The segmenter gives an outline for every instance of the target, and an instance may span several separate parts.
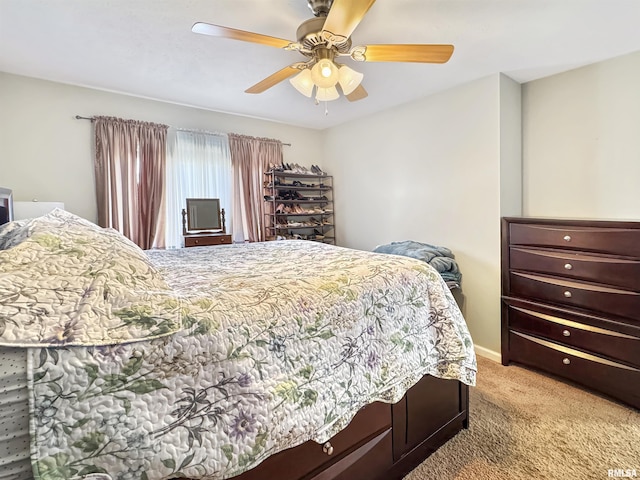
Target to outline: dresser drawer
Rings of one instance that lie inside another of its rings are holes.
[[[542,370],[578,383],[616,398],[636,408],[640,408],[640,369],[630,367],[535,337],[516,332],[510,332],[509,336],[511,359],[516,362]]]
[[[552,315],[525,308],[508,305],[509,323],[509,329],[534,336],[541,337],[573,347],[581,349],[635,366],[640,367],[640,328],[638,331],[639,337],[575,321],[565,316]]]
[[[607,314],[614,315],[640,322],[640,293],[585,282],[568,280],[559,278],[519,272],[510,272],[510,287],[512,296],[521,296],[551,302],[555,304],[568,305],[593,310]]]
[[[193,236],[184,236],[185,243],[185,247],[206,246],[212,246],[232,243],[231,239],[231,235],[197,235]]]
[[[255,468],[233,479],[237,480],[262,480],[270,478],[274,478],[275,472],[279,473],[277,479],[282,480],[297,480],[310,477],[312,471],[325,467],[329,463],[335,462],[337,458],[361,446],[376,434],[391,427],[391,404],[376,402],[362,408],[351,421],[347,427],[330,439],[327,446],[310,441],[271,456]],[[391,460],[392,452],[390,446],[387,457]],[[287,472],[286,476],[282,476],[282,472]]]
[[[604,227],[586,227],[535,224],[511,223],[509,231],[509,240],[511,245],[545,246],[576,250],[581,250],[631,256],[640,257],[640,229]]]
[[[636,291],[640,291],[640,260],[635,260],[596,255],[592,255],[561,250],[534,249],[521,247],[511,247],[509,259],[511,269],[522,270],[578,279],[617,286]]]

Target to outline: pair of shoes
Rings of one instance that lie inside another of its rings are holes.
[[[312,173],[314,173],[317,175],[325,175],[325,171],[324,173],[319,166],[313,165],[312,164],[311,169]]]
[[[285,213],[285,209],[286,209],[285,205],[281,203],[282,204],[278,204],[278,206],[276,208],[275,213]]]
[[[306,200],[308,199],[299,193],[299,192],[291,190],[281,190],[278,192],[278,196],[277,198],[284,200]]]
[[[271,163],[270,162],[268,170],[264,173],[271,173],[284,170],[283,169],[283,167],[274,165],[275,164]]]

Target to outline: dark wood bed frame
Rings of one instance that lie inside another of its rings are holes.
[[[395,405],[377,402],[364,407],[354,418],[347,428],[340,432],[323,445],[310,441],[272,456],[253,469],[233,478],[233,480],[386,480],[401,479],[437,449],[464,428],[468,428],[469,416],[469,390],[467,385],[454,380],[445,380],[426,375]]]

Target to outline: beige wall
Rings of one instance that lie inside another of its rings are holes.
[[[285,161],[307,165],[322,164],[323,148],[319,131],[250,118],[198,109],[8,74],[0,72],[0,185],[13,189],[17,201],[62,201],[67,210],[93,221],[97,220],[93,171],[93,140],[91,122],[83,120],[75,120],[75,116],[107,115],[168,124],[175,127],[223,132],[232,132],[256,136],[275,138],[293,146],[284,148]]]
[[[640,219],[640,52],[631,54],[525,84],[523,88],[523,171],[524,213],[531,216],[566,217],[612,219]]]
[[[496,75],[326,131],[326,168],[335,175],[336,218],[338,243],[345,246],[367,250],[392,241],[411,240],[445,246],[452,249],[463,273],[464,313],[476,345],[497,353],[500,346],[500,226],[501,204],[510,205],[509,214],[516,214],[520,207],[520,86],[503,75]],[[501,124],[510,121],[505,138],[501,138]],[[502,200],[502,182],[508,187],[508,200]],[[502,180],[502,174],[510,178],[508,182]]]

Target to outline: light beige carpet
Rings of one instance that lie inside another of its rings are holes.
[[[640,479],[640,412],[551,378],[517,366],[505,367],[498,363],[479,357],[477,386],[470,389],[470,429],[461,432],[408,475],[404,480],[442,480],[595,479],[608,479],[610,469],[634,469]]]

